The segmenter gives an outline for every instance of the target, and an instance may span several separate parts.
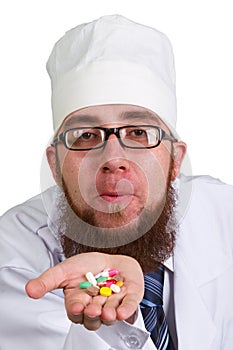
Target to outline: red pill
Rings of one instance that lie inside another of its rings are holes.
[[[108,288],[109,287],[113,284],[116,284],[116,280],[112,279],[108,280],[105,282],[105,284]]]

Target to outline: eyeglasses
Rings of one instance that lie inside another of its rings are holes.
[[[102,148],[105,144],[109,137],[113,134],[117,137],[120,143],[123,147],[134,149],[153,148],[157,147],[161,142],[164,139],[174,142],[177,141],[173,136],[167,134],[164,130],[159,127],[150,125],[137,125],[133,126],[123,126],[115,128],[91,127],[82,127],[69,129],[64,131],[53,140],[52,147],[59,142],[63,143],[67,149],[75,151],[82,151]]]

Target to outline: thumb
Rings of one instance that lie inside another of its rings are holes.
[[[43,297],[46,293],[55,289],[60,288],[62,287],[62,283],[64,283],[65,279],[65,275],[63,270],[60,266],[59,264],[47,270],[38,277],[34,279],[29,280],[25,287],[25,289],[29,297],[36,299]]]

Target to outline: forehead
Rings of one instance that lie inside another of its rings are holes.
[[[72,113],[66,117],[60,129],[65,130],[77,126],[90,126],[88,125],[99,126],[117,124],[132,124],[133,122],[149,124],[156,125],[168,130],[166,126],[158,116],[158,115],[151,111],[143,107],[132,105],[110,104],[112,105],[106,105],[92,106],[81,109]]]

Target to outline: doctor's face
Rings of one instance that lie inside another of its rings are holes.
[[[164,139],[158,147],[149,149],[145,148],[133,149],[122,146],[115,134],[111,134],[102,148],[78,151],[68,150],[62,142],[58,142],[56,147],[48,147],[47,152],[48,160],[55,179],[63,188],[67,198],[73,210],[81,219],[101,228],[115,228],[124,227],[131,224],[136,225],[145,212],[153,212],[154,225],[162,211],[166,200],[167,189],[170,181],[177,176],[185,151],[185,145],[179,141],[174,143]],[[69,115],[63,123],[58,133],[71,129],[86,127],[91,128],[95,127],[114,128],[133,125],[149,125],[161,127],[166,133],[170,134],[169,130],[156,114],[144,108],[131,105],[101,105],[81,109]],[[82,136],[85,143],[95,136],[88,131]],[[140,138],[141,130],[133,132]]]

